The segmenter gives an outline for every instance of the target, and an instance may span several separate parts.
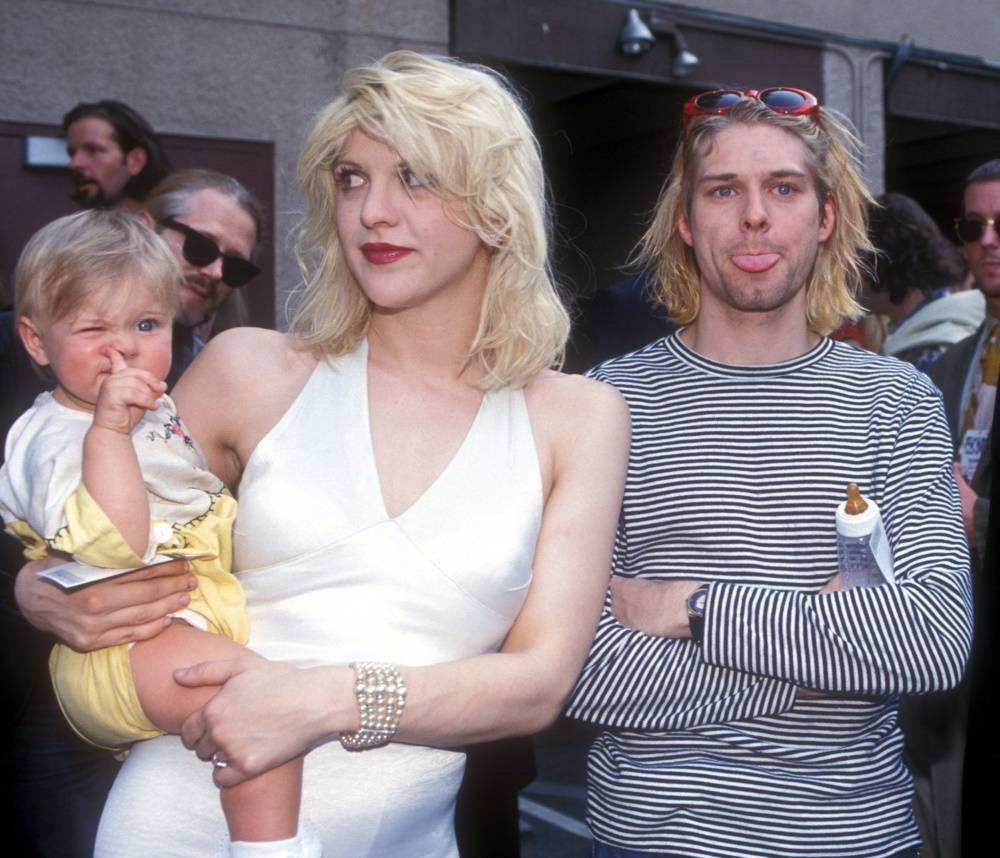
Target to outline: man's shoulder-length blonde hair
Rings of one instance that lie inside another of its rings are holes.
[[[473,230],[491,252],[488,280],[477,330],[468,352],[469,363],[481,366],[483,389],[522,384],[533,374],[561,363],[569,328],[569,317],[553,283],[548,260],[550,220],[539,148],[519,101],[499,75],[489,69],[399,50],[370,65],[354,69],[345,76],[342,95],[324,109],[314,121],[299,159],[298,177],[309,207],[295,247],[303,281],[293,297],[299,300],[289,330],[295,341],[325,357],[351,351],[368,332],[371,305],[350,272],[334,226],[338,190],[333,169],[351,133],[357,128],[392,147],[420,181],[444,199],[461,202],[461,225]]]
[[[866,230],[867,204],[873,200],[860,175],[861,144],[843,120],[821,107],[817,117],[778,114],[755,99],[743,98],[726,114],[694,118],[675,152],[670,175],[663,187],[650,225],[642,237],[633,258],[654,274],[656,298],[663,304],[670,318],[682,325],[692,323],[699,313],[699,274],[693,250],[683,240],[677,228],[681,214],[690,215],[698,164],[721,129],[733,124],[769,124],[794,134],[804,143],[822,217],[825,201],[832,198],[835,209],[835,226],[829,238],[819,245],[817,258],[806,289],[807,325],[815,332],[825,336],[864,312],[855,298],[866,270],[865,257],[873,250]]]

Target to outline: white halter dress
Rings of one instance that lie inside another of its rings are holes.
[[[393,519],[385,509],[372,451],[367,398],[367,348],[364,343],[352,354],[319,364],[287,413],[258,445],[246,468],[240,488],[234,545],[236,571],[245,589],[251,629],[249,646],[266,657],[306,667],[375,659],[405,665],[431,664],[498,650],[526,597],[542,509],[542,489],[536,450],[522,391],[507,389],[487,393],[466,437],[449,465],[412,507]],[[457,855],[453,832],[454,803],[465,761],[461,752],[396,743],[380,749],[350,753],[332,740],[309,752],[305,764],[302,817],[322,835],[325,858],[440,858]],[[99,858],[165,855],[198,858],[225,853],[226,830],[209,766],[183,747],[175,736],[138,743],[124,764],[103,814],[96,853]]]

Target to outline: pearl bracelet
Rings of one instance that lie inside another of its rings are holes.
[[[350,750],[362,750],[380,747],[392,740],[400,722],[405,704],[406,686],[397,668],[392,664],[369,662],[355,662],[350,665],[355,673],[355,692],[360,718],[357,732],[340,733],[339,740],[344,748]]]

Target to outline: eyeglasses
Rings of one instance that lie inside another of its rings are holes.
[[[180,232],[183,236],[182,253],[186,261],[197,268],[209,265],[221,256],[222,259],[222,282],[233,288],[241,288],[260,272],[259,267],[241,256],[223,253],[213,239],[183,223],[168,218],[159,222],[161,226]]]
[[[723,89],[706,92],[694,96],[685,103],[683,110],[683,119],[685,133],[691,117],[702,115],[722,115],[727,113],[743,98],[750,98],[759,101],[774,112],[789,115],[803,115],[818,116],[819,106],[818,98],[806,91],[789,87],[774,87],[761,90],[747,90]]]
[[[957,235],[963,243],[971,243],[980,241],[983,237],[987,227],[992,227],[1000,240],[1000,216],[994,218],[984,219],[973,217],[964,217],[956,218],[954,222]]]

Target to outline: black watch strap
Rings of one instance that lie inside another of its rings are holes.
[[[701,643],[704,631],[705,607],[708,590],[708,584],[703,584],[688,597],[687,604],[687,612],[690,632],[695,643]]]

